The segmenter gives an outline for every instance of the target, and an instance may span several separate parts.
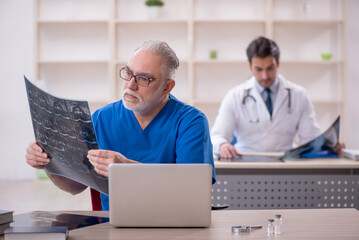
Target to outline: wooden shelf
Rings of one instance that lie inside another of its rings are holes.
[[[333,105],[342,104],[344,103],[342,99],[334,100],[328,100],[322,99],[324,100],[316,99],[312,99],[312,103],[314,104],[318,104]]]
[[[259,20],[261,19],[256,20],[244,19],[243,20],[239,19],[216,19],[210,18],[212,19],[196,19],[195,18],[194,23],[207,24],[219,23],[224,24],[232,23],[237,24],[235,23],[242,24],[266,24],[266,21],[264,20]]]
[[[283,24],[342,24],[344,23],[343,20],[339,20],[325,19],[321,20],[317,19],[310,20],[306,19],[300,19],[296,20],[292,19],[277,19],[273,20],[273,22],[274,24],[278,23]]]
[[[209,59],[205,60],[196,60],[195,59],[194,64],[248,64],[247,60],[228,60],[222,59]]]
[[[196,104],[208,104],[213,105],[220,104],[221,102],[221,100],[207,99],[195,99],[194,102]]]
[[[288,64],[307,64],[311,65],[313,64],[326,65],[330,65],[341,64],[344,62],[341,60],[291,60],[283,59],[282,58],[281,63]]]
[[[220,104],[221,102],[221,98],[220,100],[212,99],[195,99],[194,102],[194,104],[206,104],[213,105]],[[316,99],[312,99],[312,103],[315,104],[342,104],[343,102],[343,100],[334,100]]]
[[[152,24],[163,23],[170,24],[172,23],[187,24],[187,20],[183,19],[159,19],[149,20],[141,19],[139,20],[116,20],[115,23],[118,24]]]
[[[107,64],[110,62],[107,60],[94,60],[89,59],[85,60],[40,60],[39,59],[38,64]]]
[[[40,24],[74,24],[99,24],[97,23],[104,24],[108,24],[108,20],[100,20],[90,19],[88,20],[38,20],[37,23]]]
[[[55,0],[49,1],[35,0],[34,22],[35,26],[35,82],[47,81],[54,85],[51,90],[54,95],[67,93],[65,89],[88,85],[87,78],[94,86],[88,95],[82,94],[93,106],[99,106],[122,98],[121,83],[118,79],[118,68],[126,64],[128,58],[139,44],[148,39],[158,39],[166,41],[176,52],[180,60],[180,68],[176,76],[176,86],[173,93],[180,99],[190,104],[199,105],[207,115],[212,125],[221,101],[230,89],[251,77],[247,62],[246,49],[250,41],[261,35],[274,39],[280,46],[281,56],[279,72],[292,81],[305,87],[311,96],[320,100],[312,100],[319,112],[318,120],[325,122],[332,122],[327,117],[340,113],[344,118],[346,81],[344,77],[345,60],[345,3],[340,0],[323,0],[309,1],[310,6],[301,6],[307,2],[280,0],[224,0],[216,5],[209,5],[207,0],[167,1],[162,10],[162,16],[154,19],[147,18],[147,10],[142,0],[114,0],[72,1]],[[332,52],[332,60],[321,60],[321,52]],[[66,77],[72,78],[57,87],[58,83],[51,82],[52,77],[57,82]],[[209,59],[209,50],[217,50],[217,59]],[[85,71],[89,75],[85,77],[81,76]]]

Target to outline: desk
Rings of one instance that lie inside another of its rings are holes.
[[[84,239],[91,240],[121,239],[132,240],[147,240],[154,239],[158,240],[165,239],[187,239],[214,239],[218,240],[225,239],[272,239],[279,240],[283,239],[287,240],[296,239],[341,239],[339,240],[359,239],[359,212],[354,209],[313,209],[299,210],[287,209],[285,210],[240,210],[212,211],[212,225],[208,228],[113,228],[109,223],[105,223],[70,231],[68,240],[80,240]],[[273,218],[275,214],[281,214],[283,218],[282,231],[280,235],[273,235],[268,237],[266,226],[268,218]],[[231,231],[231,226],[236,225],[259,225],[264,228],[244,234],[233,234]],[[84,212],[69,212],[71,213],[104,217],[108,217],[108,212]]]
[[[282,209],[315,208],[359,208],[359,162],[346,159],[339,159],[315,159],[296,161],[274,162],[215,162],[217,181],[213,188],[212,201],[214,205],[228,204],[231,209]]]

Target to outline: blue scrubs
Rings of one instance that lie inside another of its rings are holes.
[[[174,96],[170,95],[170,99],[165,106],[149,124],[143,131],[132,111],[126,109],[123,104],[122,100],[110,104],[96,111],[93,115],[93,121],[100,149],[109,150],[119,152],[128,158],[143,163],[206,163],[211,164],[213,168],[212,183],[216,182],[213,158],[213,152],[208,123],[206,116],[194,107],[185,104],[176,99]],[[108,196],[101,193],[102,210],[109,210]]]

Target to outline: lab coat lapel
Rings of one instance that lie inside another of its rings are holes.
[[[274,105],[274,107],[272,117],[274,118],[278,113],[282,107],[286,107],[287,106],[282,106],[287,103],[288,99],[288,90],[286,89],[290,88],[287,83],[285,79],[280,75],[279,76],[279,84],[278,91]]]

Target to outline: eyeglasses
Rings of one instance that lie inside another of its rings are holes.
[[[163,79],[161,78],[149,78],[142,75],[136,74],[138,75],[133,75],[131,71],[129,71],[127,67],[124,67],[119,70],[119,75],[121,78],[122,79],[126,81],[130,81],[132,78],[132,76],[135,80],[135,83],[140,86],[147,87],[149,86],[150,82],[157,80]]]

